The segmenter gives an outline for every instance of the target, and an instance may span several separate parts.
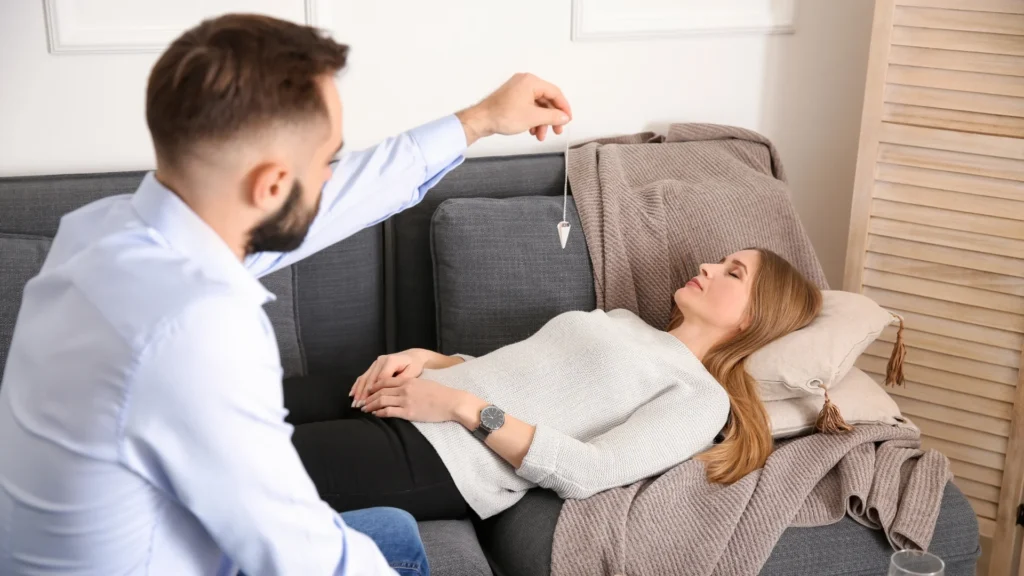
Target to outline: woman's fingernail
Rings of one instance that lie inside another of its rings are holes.
[[[357,400],[353,400],[351,406],[353,408],[355,408]]]

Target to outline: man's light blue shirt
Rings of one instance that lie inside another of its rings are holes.
[[[292,429],[284,420],[281,365],[274,332],[261,306],[274,298],[256,278],[293,263],[419,202],[428,189],[461,161],[467,144],[461,123],[451,115],[388,140],[374,148],[341,156],[324,188],[320,210],[303,245],[295,252],[255,254],[242,264],[224,242],[176,195],[147,174],[135,194],[105,198],[64,216],[41,273],[27,284],[0,390],[0,574],[152,575],[185,576],[235,573],[304,575],[392,573],[370,539],[351,529],[319,498],[290,441]]]

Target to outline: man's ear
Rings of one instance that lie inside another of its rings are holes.
[[[274,213],[282,206],[288,197],[292,186],[293,176],[287,167],[280,163],[272,162],[260,165],[254,168],[247,179],[248,185],[245,191],[246,198],[254,207],[263,212]]]

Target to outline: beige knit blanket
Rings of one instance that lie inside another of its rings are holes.
[[[947,458],[937,451],[920,451],[919,434],[913,427],[858,426],[851,432],[839,435],[817,434],[783,443],[770,457],[765,467],[728,486],[710,484],[705,479],[703,462],[688,461],[653,479],[601,493],[585,500],[568,500],[563,507],[554,533],[551,576],[644,575],[725,575],[748,576],[758,573],[785,529],[790,526],[819,526],[837,522],[846,514],[868,527],[883,529],[894,549],[928,549],[949,475]]]
[[[827,281],[790,199],[781,161],[772,143],[758,133],[739,128],[705,124],[674,124],[665,138],[649,133],[593,141],[570,150],[569,178],[593,265],[598,308],[609,310],[625,307],[655,327],[663,328],[669,323],[672,293],[698,274],[700,264],[716,262],[733,251],[753,247],[769,248],[784,257],[821,288],[827,288]]]

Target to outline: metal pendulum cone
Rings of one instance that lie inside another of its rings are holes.
[[[558,229],[558,233],[562,249],[566,248],[567,239],[570,231],[571,225],[566,221],[562,221],[557,224]]]

